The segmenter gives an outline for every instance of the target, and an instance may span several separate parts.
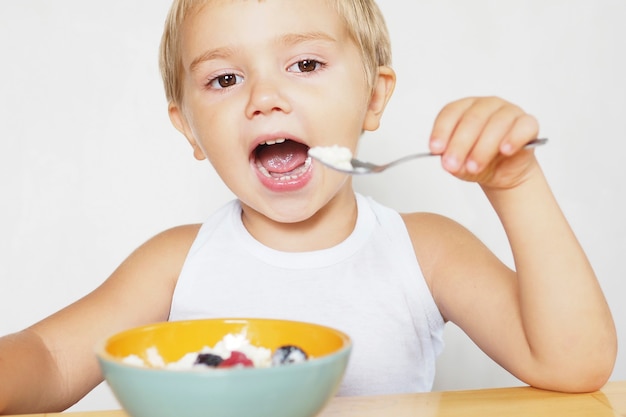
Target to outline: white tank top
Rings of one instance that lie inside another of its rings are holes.
[[[435,361],[443,346],[442,336],[444,323],[420,270],[405,224],[398,213],[357,193],[358,217],[354,231],[347,239],[335,247],[317,251],[293,253],[274,250],[257,241],[247,232],[241,220],[241,206],[236,199],[216,212],[203,224],[183,266],[173,297],[169,320],[220,317],[267,317],[313,322],[341,329],[352,338],[354,345],[347,371],[338,395],[368,395],[428,391],[432,389],[435,371]]]

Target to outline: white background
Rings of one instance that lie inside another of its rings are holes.
[[[196,162],[186,141],[170,126],[157,67],[157,48],[169,0],[54,0],[0,0],[0,334],[18,331],[96,288],[135,247],[160,230],[179,224],[199,221],[232,197],[208,164]],[[616,318],[620,339],[626,339],[626,269],[625,265],[626,233],[624,180],[626,92],[626,0],[512,0],[505,2],[482,0],[379,0],[389,24],[394,44],[394,65],[398,74],[398,87],[379,131],[364,137],[359,155],[379,162],[410,152],[424,150],[433,118],[444,103],[468,95],[500,95],[522,106],[541,120],[541,135],[550,138],[550,144],[536,150],[554,191],[592,261]],[[468,226],[510,265],[507,242],[492,211],[476,185],[459,182],[442,172],[436,159],[412,163],[379,176],[357,179],[357,189],[400,211],[435,211],[449,216]],[[492,363],[453,325],[446,329],[447,348],[441,358],[435,390],[518,385],[518,381]],[[107,388],[103,385],[72,409],[118,408]],[[626,357],[622,348],[612,379],[626,379]]]

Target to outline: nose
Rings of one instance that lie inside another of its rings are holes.
[[[265,78],[253,80],[249,85],[249,97],[246,109],[246,117],[253,118],[260,115],[268,115],[275,112],[289,113],[292,109],[283,85],[275,78],[264,77]]]

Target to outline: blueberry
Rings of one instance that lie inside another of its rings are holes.
[[[276,349],[272,356],[272,366],[277,366],[286,364],[302,362],[308,360],[308,355],[300,348],[296,346],[292,345],[286,345],[280,347]]]
[[[194,364],[198,364],[205,365],[211,367],[215,367],[219,366],[223,359],[221,356],[209,353],[199,353]]]

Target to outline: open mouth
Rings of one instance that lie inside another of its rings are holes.
[[[287,181],[296,179],[307,171],[311,164],[311,159],[308,155],[308,151],[309,147],[301,143],[285,138],[278,138],[274,140],[264,142],[258,145],[253,153],[254,161],[258,169],[265,177],[273,179],[277,181]]]

